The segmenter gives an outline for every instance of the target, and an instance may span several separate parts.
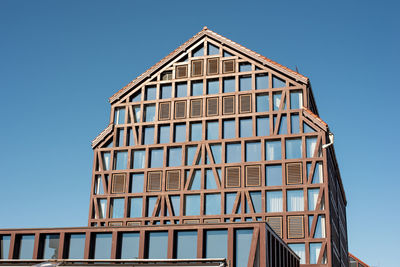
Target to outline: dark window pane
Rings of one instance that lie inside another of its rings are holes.
[[[252,229],[240,229],[236,230],[235,231],[235,262],[235,266],[247,266],[248,261],[250,252],[251,245],[252,241],[253,231]]]
[[[219,80],[208,80],[207,83],[207,94],[218,94],[219,92]]]
[[[70,259],[83,259],[84,257],[85,244],[86,236],[85,234],[70,234],[69,237],[69,241],[68,254],[67,258]]]
[[[136,103],[134,102],[140,102],[141,100],[141,95],[140,91],[136,93],[131,96],[130,102]]]
[[[240,142],[239,144],[233,143],[235,144],[226,144],[226,163],[236,163],[241,162],[241,146]]]
[[[59,234],[45,234],[42,241],[43,242],[42,247],[43,245],[42,258],[45,259],[58,259],[59,238]]]
[[[176,234],[176,258],[179,259],[193,259],[197,258],[197,231],[178,231]]]
[[[278,186],[282,185],[282,166],[280,165],[266,165],[266,185],[269,186]]]
[[[93,234],[94,242],[94,248],[92,248],[94,253],[93,258],[96,259],[110,259],[111,257],[112,234],[111,234],[105,233],[107,234]]]
[[[208,55],[218,55],[219,53],[219,48],[209,43],[208,44]]]
[[[192,57],[197,57],[204,56],[204,48],[203,43],[202,45],[193,50],[192,55]]]
[[[3,235],[1,236],[0,237],[0,259],[8,259],[9,250],[10,248],[10,244],[11,236],[9,235]]]
[[[150,259],[167,259],[168,237],[168,232],[149,232],[147,238],[148,245],[147,258]]]
[[[139,246],[140,234],[138,233],[122,233],[121,236],[121,259],[138,259],[139,255]]]
[[[205,237],[205,258],[227,258],[227,245],[228,241],[227,232],[226,230],[207,230],[206,229],[204,239]]]

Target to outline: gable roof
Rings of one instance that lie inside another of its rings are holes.
[[[298,81],[308,84],[308,78],[302,75],[297,72],[286,67],[251,50],[233,41],[214,32],[210,30],[206,27],[204,27],[203,30],[198,33],[158,62],[142,74],[136,78],[109,98],[109,101],[111,104],[120,99],[126,93],[131,89],[142,82],[146,79],[150,77],[153,73],[159,70],[159,69],[181,53],[186,51],[187,48],[198,41],[205,36],[207,36],[216,40],[223,44],[235,49],[244,54],[260,62],[266,66],[270,67],[277,70],[286,75]]]

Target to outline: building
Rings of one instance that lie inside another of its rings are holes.
[[[357,257],[350,253],[349,254],[349,266],[352,267],[369,267],[371,266],[365,263],[361,260],[357,258]]]
[[[8,253],[10,259],[20,258],[21,249],[25,236],[29,236],[34,258],[43,258],[54,234],[58,245],[54,258],[69,258],[70,243],[81,241],[79,258],[90,259],[109,258],[113,259],[124,258],[124,244],[130,244],[138,249],[128,257],[147,258],[225,258],[235,266],[296,266],[298,259],[292,251],[299,255],[303,266],[348,266],[346,211],[346,199],[328,125],[320,118],[308,78],[236,43],[205,28],[119,91],[110,98],[111,108],[110,124],[92,143],[94,157],[88,228],[71,229],[0,231],[0,235],[8,236],[10,245]]]

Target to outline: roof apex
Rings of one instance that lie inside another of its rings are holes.
[[[180,53],[185,51],[187,47],[193,44],[200,39],[205,36],[205,35],[218,40],[218,41],[232,47],[248,56],[253,58],[259,61],[265,65],[273,68],[295,79],[304,83],[308,83],[308,78],[302,75],[297,72],[286,67],[251,50],[235,42],[212,31],[206,26],[204,26],[203,29],[188,40],[165,57],[129,83],[109,98],[109,102],[113,103],[116,101],[128,91],[136,85],[148,78],[153,73],[170,60]]]

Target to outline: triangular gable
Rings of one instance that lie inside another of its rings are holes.
[[[284,66],[261,55],[245,47],[210,30],[206,26],[202,30],[172,52],[135,79],[112,96],[109,98],[109,102],[112,104],[123,96],[132,89],[146,81],[155,73],[159,71],[167,65],[172,63],[172,61],[177,59],[177,57],[182,56],[190,48],[196,45],[202,38],[206,36],[226,47],[231,49],[258,62],[264,66],[275,70],[299,82],[306,84],[308,83],[308,78]]]

